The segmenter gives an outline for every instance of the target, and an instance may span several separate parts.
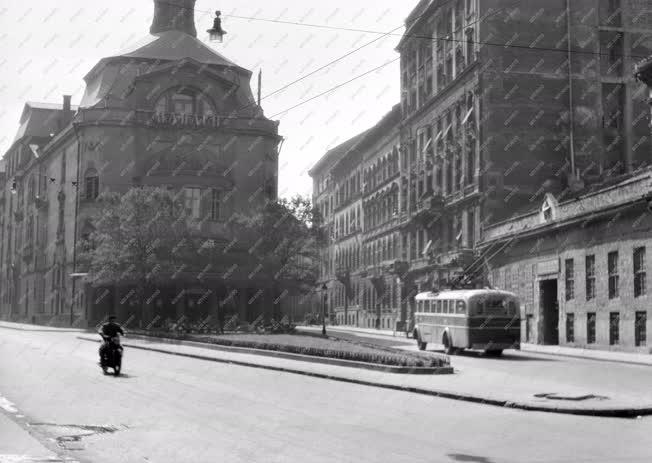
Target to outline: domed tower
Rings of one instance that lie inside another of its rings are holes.
[[[221,214],[227,217],[232,213],[250,210],[255,197],[254,204],[277,198],[277,170],[278,122],[267,119],[256,102],[250,87],[251,71],[241,67],[197,39],[194,18],[195,0],[154,0],[155,11],[149,35],[130,48],[116,55],[100,60],[85,77],[86,89],[80,105],[77,120],[85,138],[102,142],[82,154],[80,170],[101,168],[100,189],[123,190],[131,183],[161,185],[177,188],[217,189],[220,197],[229,198],[221,203]]]

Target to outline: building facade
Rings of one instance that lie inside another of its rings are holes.
[[[567,195],[589,186],[602,184],[615,176],[631,175],[650,161],[649,112],[645,104],[645,85],[633,78],[633,65],[652,52],[652,16],[639,0],[601,1],[555,2],[536,0],[515,5],[499,0],[421,1],[406,19],[406,32],[396,48],[401,57],[400,76],[401,93],[400,114],[396,122],[398,171],[389,188],[396,188],[398,201],[376,200],[363,189],[362,204],[373,204],[396,226],[393,256],[365,269],[369,281],[391,280],[401,288],[394,291],[383,282],[370,291],[373,309],[389,290],[393,317],[408,323],[413,306],[412,295],[421,290],[449,286],[486,284],[487,256],[478,245],[485,228],[526,210],[549,193],[563,201]],[[315,167],[315,201],[324,202],[339,181],[329,176],[330,151]],[[377,209],[363,207],[362,223],[366,225]],[[320,185],[318,178],[331,178],[330,184]],[[335,270],[326,266],[325,280]],[[345,322],[361,325],[360,321],[346,318]],[[372,242],[370,253],[363,256],[376,256]],[[333,243],[325,253],[334,253]]]
[[[580,193],[575,197],[558,203],[552,195],[547,195],[537,208],[528,213],[486,228],[481,247],[494,256],[489,262],[489,280],[493,286],[516,293],[521,299],[522,342],[590,348],[650,352],[647,334],[652,327],[650,320],[648,254],[652,245],[652,172],[648,169],[639,174],[623,178],[612,185]]]
[[[0,290],[0,312],[4,318],[61,324],[95,322],[111,311],[125,320],[130,312],[128,288],[92,288],[80,277],[76,257],[77,244],[94,230],[92,218],[98,207],[96,199],[102,191],[124,192],[136,186],[162,186],[180,193],[190,218],[202,236],[231,241],[225,222],[234,212],[247,212],[277,196],[277,168],[278,122],[266,119],[249,86],[251,73],[197,40],[193,16],[195,0],[154,1],[155,13],[150,35],[130,51],[103,59],[85,76],[86,90],[79,106],[71,106],[68,96],[62,105],[26,103],[16,139],[4,156],[5,176],[2,199],[0,266],[4,280]],[[153,316],[177,318],[193,307],[196,316],[214,315],[219,306],[250,320],[267,300],[248,304],[259,289],[254,281],[232,275],[207,292],[207,288],[170,288],[153,301]],[[181,6],[186,14],[176,14]],[[214,269],[218,273],[228,269]]]

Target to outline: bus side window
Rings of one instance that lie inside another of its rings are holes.
[[[422,312],[422,301],[418,300],[416,306],[417,304],[417,312]]]
[[[443,313],[448,313],[449,303],[448,299],[443,302]]]
[[[424,302],[425,308],[424,312],[429,313],[430,311],[430,302],[429,300],[425,300]]]
[[[465,312],[465,302],[460,300],[457,303],[457,313],[460,314],[464,314]]]

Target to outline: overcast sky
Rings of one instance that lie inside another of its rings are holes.
[[[73,104],[79,103],[84,91],[83,77],[101,57],[114,55],[149,33],[153,11],[153,0],[59,0],[55,2],[43,0],[0,0],[0,151],[3,155],[14,139],[25,100],[60,103],[63,94],[73,94]],[[400,26],[417,1],[372,0],[344,1],[253,0],[224,2],[197,0],[195,19],[199,38],[236,63],[253,71],[252,91],[256,92],[256,76],[259,69],[263,70],[263,96],[342,55],[378,37],[378,35],[240,19],[228,16],[233,15],[387,32]],[[399,100],[399,66],[396,62],[286,113],[278,114],[302,101],[398,57],[394,49],[401,36],[390,35],[355,53],[334,65],[277,94],[263,100],[265,114],[281,121],[279,133],[286,138],[280,160],[280,195],[310,194],[312,186],[307,171],[325,151],[375,123]],[[228,33],[223,44],[209,42],[205,30],[212,26],[212,10],[223,10],[223,27]]]

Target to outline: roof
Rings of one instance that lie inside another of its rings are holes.
[[[171,30],[146,36],[125,50],[113,56],[104,58],[88,73],[85,79],[89,78],[100,69],[106,61],[118,58],[125,58],[146,59],[168,61],[175,61],[187,58],[191,58],[203,64],[233,67],[249,72],[231,61],[196,38],[183,32],[175,30]]]
[[[399,42],[395,48],[395,50],[400,50],[407,39],[413,35],[412,30],[429,18],[428,12],[430,8],[439,7],[441,2],[432,0],[420,0],[418,4],[413,9],[405,20],[405,31]]]
[[[63,104],[59,103],[36,102],[29,102],[29,101],[25,103],[25,106],[28,106],[34,109],[57,110],[63,110]],[[76,105],[71,105],[71,109],[75,110],[79,107]]]
[[[541,207],[543,203],[543,199],[533,211],[486,227],[484,231],[484,243],[509,238],[522,233],[537,232],[597,214],[610,209],[630,205],[647,198],[652,194],[652,169],[648,168],[636,174],[631,175],[615,184],[593,191],[576,194],[574,198],[562,201],[555,205],[554,218],[545,221],[541,220]]]
[[[60,114],[63,110],[63,104],[36,102],[26,102],[20,120],[20,125],[15,138],[14,142],[26,136],[47,137],[52,133],[58,133],[60,129]],[[73,112],[78,109],[78,105],[70,105]]]
[[[351,138],[326,152],[308,172],[311,176],[329,163],[333,165],[342,159],[350,152],[357,149],[361,149],[365,147],[387,133],[386,127],[394,125],[398,123],[401,115],[400,104],[395,104],[389,112],[384,115],[380,120],[370,128]]]
[[[308,172],[311,176],[318,170],[325,166],[329,162],[332,164],[340,160],[348,153],[356,148],[370,130],[369,129],[349,139],[326,152]]]

